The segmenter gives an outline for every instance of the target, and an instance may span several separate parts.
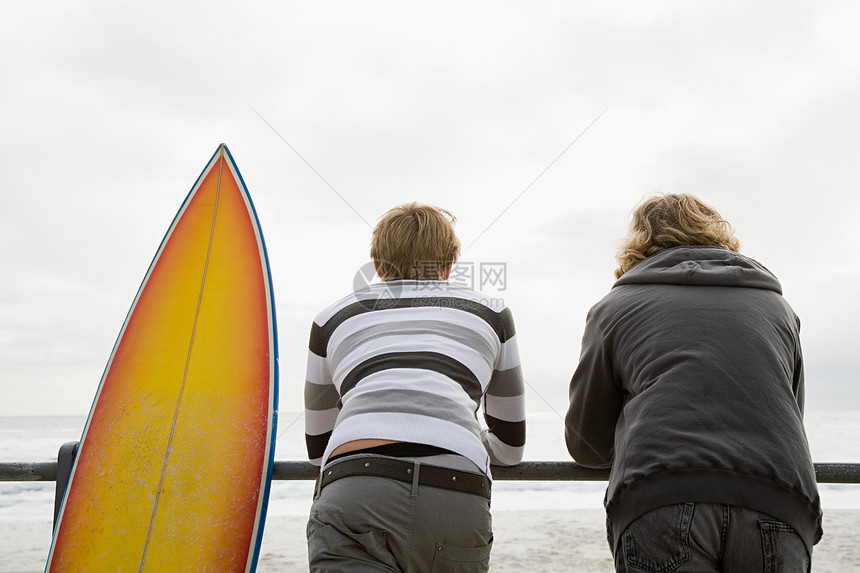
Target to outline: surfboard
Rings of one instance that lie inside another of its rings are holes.
[[[254,571],[258,560],[273,467],[278,385],[277,336],[270,267],[258,219],[243,179],[228,149],[221,144],[186,197],[160,245],[125,320],[102,377],[85,427],[59,515],[45,571],[208,571],[227,572]]]

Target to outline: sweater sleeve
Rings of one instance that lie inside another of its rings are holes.
[[[311,336],[312,339],[308,356],[304,394],[305,416],[305,436],[309,459],[315,465],[321,465],[323,455],[330,439],[340,408],[340,397],[333,383],[331,372],[326,358],[317,354],[313,349],[317,347],[313,339],[318,329],[313,329]]]
[[[611,466],[614,454],[615,428],[623,406],[621,389],[616,380],[611,355],[593,311],[588,316],[583,337],[580,361],[570,383],[570,404],[565,420],[565,440],[569,453],[577,463],[590,468],[607,468]]]
[[[516,335],[511,335],[502,345],[486,392],[483,397],[484,418],[488,428],[483,434],[482,440],[489,454],[491,463],[497,465],[515,465],[523,460],[526,433],[525,410],[525,385],[522,373]],[[513,323],[509,310],[505,309],[508,332],[513,334]]]

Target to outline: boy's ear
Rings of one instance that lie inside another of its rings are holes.
[[[453,265],[449,265],[445,271],[443,273],[441,280],[445,281],[448,280],[451,272],[452,268]]]
[[[378,262],[374,259],[372,259],[377,276],[378,276],[381,278],[380,266]]]

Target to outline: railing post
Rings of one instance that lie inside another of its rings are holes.
[[[60,509],[71,474],[78,447],[78,442],[67,442],[60,447],[57,462],[56,483],[53,526],[55,531]]]

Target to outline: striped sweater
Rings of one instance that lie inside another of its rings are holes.
[[[507,308],[472,291],[456,288],[443,281],[398,280],[377,284],[342,299],[318,315],[311,329],[305,389],[305,420],[307,448],[311,462],[321,466],[337,446],[353,440],[374,438],[432,445],[463,455],[490,476],[490,464],[512,465],[522,461],[525,438],[524,386],[512,315]],[[483,429],[476,416],[481,405],[487,429]]]

